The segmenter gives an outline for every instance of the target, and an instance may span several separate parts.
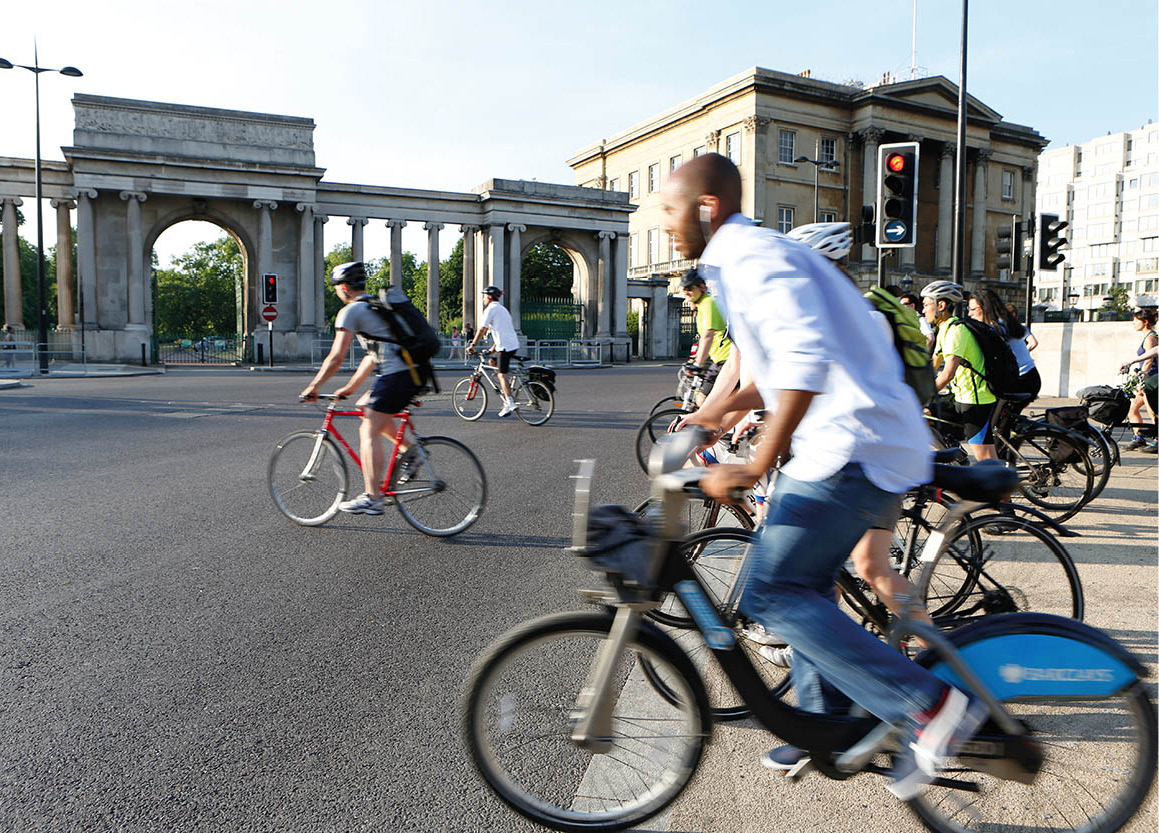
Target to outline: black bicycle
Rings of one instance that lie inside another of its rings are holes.
[[[887,775],[879,756],[895,757],[902,740],[897,729],[862,714],[840,717],[802,712],[773,695],[718,612],[706,586],[681,551],[678,503],[697,494],[701,470],[672,471],[687,457],[684,452],[652,482],[658,509],[635,530],[620,523],[590,527],[601,536],[588,539],[589,464],[577,480],[574,549],[609,581],[606,590],[588,594],[600,610],[557,614],[528,622],[503,636],[474,664],[464,696],[463,729],[471,761],[487,785],[515,811],[540,824],[563,831],[616,830],[642,823],[672,802],[694,776],[714,723],[704,682],[687,654],[643,615],[675,592],[728,680],[767,730],[810,753],[813,768],[838,781],[860,773]],[[968,688],[990,708],[988,720],[923,794],[908,803],[933,831],[976,831],[1050,825],[1054,830],[1116,831],[1137,812],[1154,780],[1157,750],[1155,713],[1145,689],[1146,670],[1139,660],[1103,633],[1069,619],[1041,614],[995,616],[947,634],[904,618],[890,633],[895,642],[915,634],[932,646],[916,659],[935,673]],[[1015,484],[1012,473],[992,469],[966,475],[959,485],[991,501]],[[674,698],[658,697],[637,666],[645,658],[663,676]],[[601,513],[631,523],[630,511]]]

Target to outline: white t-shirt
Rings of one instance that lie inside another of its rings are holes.
[[[519,349],[520,343],[509,312],[503,305],[495,301],[491,301],[485,309],[479,323],[479,328],[486,328],[493,334],[496,349],[504,352],[515,351]]]
[[[827,479],[851,461],[860,464],[871,483],[886,491],[898,494],[931,479],[930,437],[915,393],[905,382],[901,359],[882,325],[874,322],[873,309],[850,280],[821,254],[772,230],[761,228],[737,213],[715,232],[700,260],[700,268],[728,322],[767,409],[776,409],[779,390],[804,390],[818,393],[793,436],[791,461],[782,469],[786,475],[806,482]]]

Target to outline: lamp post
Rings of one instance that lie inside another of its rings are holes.
[[[833,170],[840,165],[839,161],[835,160],[824,161],[812,159],[802,155],[798,157],[793,161],[796,163],[811,163],[814,167],[814,205],[813,222],[818,222],[818,173],[819,169]]]
[[[26,69],[35,75],[35,128],[36,132],[35,181],[35,197],[37,221],[38,343],[37,348],[39,369],[42,374],[48,374],[47,334],[47,298],[43,239],[42,196],[42,179],[40,141],[39,74],[46,72],[57,72],[68,77],[80,77],[84,74],[76,67],[66,66],[60,69],[41,67],[38,63],[38,52],[34,43],[34,62],[33,66],[14,64],[0,57],[0,69],[11,69],[15,67]]]

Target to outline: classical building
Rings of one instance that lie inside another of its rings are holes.
[[[637,208],[629,223],[629,296],[645,297],[641,281],[653,286],[660,279],[671,279],[687,267],[662,231],[658,192],[671,172],[692,157],[715,150],[736,162],[742,174],[744,212],[766,226],[784,231],[816,219],[859,222],[861,205],[875,202],[878,147],[885,142],[920,141],[918,245],[886,260],[889,283],[909,277],[917,284],[950,274],[958,87],[942,76],[865,87],[846,85],[754,67],[695,97],[580,151],[569,160],[577,185],[626,192]],[[1035,163],[1047,140],[1031,128],[1004,121],[1001,115],[971,96],[968,102],[965,262],[970,284],[986,280],[1013,297],[1018,286],[996,268],[995,231],[1014,216],[1029,217],[1033,213]],[[876,250],[859,245],[850,256],[849,271],[867,285],[876,279]]]
[[[1100,308],[1112,285],[1122,285],[1128,289],[1131,303],[1154,302],[1159,295],[1159,125],[1149,124],[1132,131],[1110,134],[1081,144],[1048,150],[1038,158],[1037,203],[1040,212],[1055,214],[1071,223],[1064,233],[1069,242],[1062,270],[1040,273],[1036,279],[1037,301],[1052,310],[1073,306],[1088,312]]]
[[[322,224],[332,217],[348,224],[354,259],[362,259],[365,224],[379,221],[391,228],[391,276],[402,275],[402,228],[418,222],[427,233],[429,274],[427,304],[432,323],[437,323],[440,231],[455,226],[464,234],[463,321],[475,323],[481,307],[481,287],[493,284],[503,288],[517,328],[521,320],[521,262],[527,248],[546,241],[562,247],[573,261],[573,292],[582,309],[582,335],[604,360],[627,359],[627,218],[631,209],[625,194],[518,180],[491,180],[469,192],[443,192],[326,181],[314,158],[313,119],[77,94],[73,146],[62,149],[66,161],[43,165],[43,193],[56,210],[62,258],[58,268],[59,328],[73,330],[91,360],[145,361],[154,333],[151,251],[158,236],[172,225],[191,218],[217,224],[239,244],[245,265],[238,309],[239,333],[259,336],[282,358],[310,359],[324,330]],[[0,220],[3,230],[2,265],[6,322],[21,328],[21,279],[17,241],[17,207],[35,194],[33,160],[0,157]],[[268,331],[261,283],[272,274],[278,286],[276,320]],[[77,263],[67,257],[75,210]]]

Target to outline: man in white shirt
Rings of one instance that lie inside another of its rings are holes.
[[[493,333],[495,349],[498,353],[496,364],[500,387],[505,403],[499,412],[499,417],[506,417],[515,411],[518,407],[511,395],[508,374],[511,360],[521,346],[509,312],[499,301],[503,294],[502,290],[495,286],[488,286],[483,292],[485,308],[474,337],[465,351],[469,354],[474,352],[475,346],[484,335],[489,332]]]
[[[859,539],[903,492],[932,478],[929,437],[916,396],[905,382],[900,358],[856,287],[822,255],[769,229],[762,229],[740,214],[740,176],[734,164],[717,153],[695,158],[673,175],[664,191],[664,225],[683,257],[700,259],[699,268],[723,313],[753,379],[713,413],[764,407],[772,411],[749,464],[712,466],[701,485],[711,497],[727,501],[735,489],[747,490],[780,460],[791,458],[780,470],[749,580],[742,595],[742,612],[795,647],[792,674],[802,709],[840,713],[853,701],[886,722],[910,727],[913,756],[903,756],[890,790],[903,799],[916,796],[954,746],[968,739],[984,717],[986,709],[874,637],[838,609],[833,588],[837,574]]]

